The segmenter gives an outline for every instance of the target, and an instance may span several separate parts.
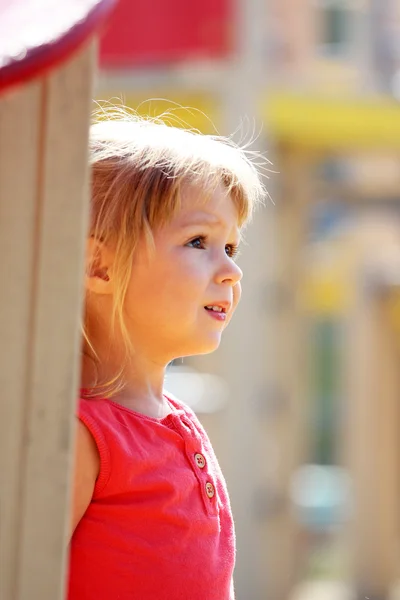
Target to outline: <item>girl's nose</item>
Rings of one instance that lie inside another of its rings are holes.
[[[227,255],[224,263],[220,270],[218,274],[218,283],[225,283],[233,286],[240,282],[242,278],[243,273],[239,266],[230,258]]]

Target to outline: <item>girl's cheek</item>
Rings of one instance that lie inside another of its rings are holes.
[[[232,310],[233,312],[236,308],[240,300],[241,296],[241,290],[242,290],[240,281],[233,286],[233,306]]]

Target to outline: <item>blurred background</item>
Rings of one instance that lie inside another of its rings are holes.
[[[270,197],[246,232],[246,244],[238,261],[245,272],[243,301],[216,354],[179,361],[169,369],[166,387],[194,407],[210,434],[228,483],[237,530],[238,555],[235,576],[237,600],[383,600],[400,598],[400,297],[400,0],[154,0],[150,2],[121,0],[100,40],[100,63],[95,98],[124,104],[150,116],[163,115],[171,125],[192,127],[206,133],[234,134],[236,141],[249,142],[269,160],[266,184]]]

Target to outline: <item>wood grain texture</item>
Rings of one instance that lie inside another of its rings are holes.
[[[17,563],[20,499],[24,438],[24,418],[26,407],[26,391],[31,333],[31,299],[33,283],[34,250],[36,231],[36,207],[38,176],[38,153],[42,87],[38,82],[0,99],[0,329],[0,433],[0,598],[9,599],[15,598]]]
[[[2,287],[0,306],[1,347],[2,359],[0,375],[3,394],[0,403],[1,456],[0,469],[1,518],[0,525],[0,597],[9,600],[54,600],[63,598],[69,515],[69,487],[72,452],[74,412],[78,379],[81,310],[82,306],[84,242],[88,219],[88,184],[87,147],[95,44],[91,42],[69,62],[30,89],[30,97],[26,98],[27,90],[21,90],[20,106],[15,106],[15,95],[0,104],[9,109],[0,116],[0,125],[9,134],[0,136],[0,158],[6,155],[10,167],[0,159],[0,272],[3,282],[11,277],[12,285]]]

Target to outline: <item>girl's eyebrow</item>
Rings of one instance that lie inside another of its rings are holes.
[[[196,227],[200,227],[204,226],[209,227],[213,229],[220,229],[225,230],[229,228],[228,224],[222,219],[212,213],[201,211],[190,214],[182,219],[178,226],[180,230]],[[240,240],[240,228],[238,223],[235,228],[235,232],[234,237],[238,237]]]

